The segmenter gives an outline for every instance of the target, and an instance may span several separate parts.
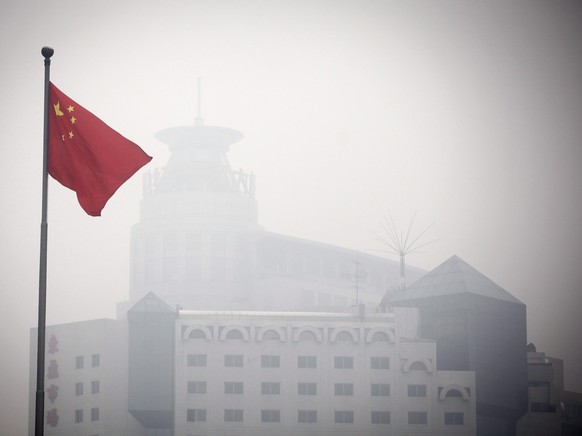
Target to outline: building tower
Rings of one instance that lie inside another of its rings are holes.
[[[514,436],[516,431],[516,422],[527,410],[526,306],[513,296],[458,257],[454,256],[415,282],[403,292],[390,299],[390,307],[417,307],[420,323],[418,336],[437,341],[437,369],[455,371],[475,371],[476,377],[477,421],[477,436]]]
[[[149,292],[153,292],[172,306],[236,309],[246,308],[252,284],[253,242],[259,232],[253,175],[231,170],[226,154],[230,145],[242,139],[242,133],[232,129],[205,125],[200,115],[194,125],[169,128],[158,133],[157,138],[170,146],[171,155],[166,167],[144,174],[143,197],[140,207],[140,221],[132,227],[131,244],[131,258],[130,303],[133,304]]]

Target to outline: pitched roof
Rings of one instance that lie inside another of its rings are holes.
[[[168,312],[175,313],[175,310],[173,309],[166,303],[152,292],[149,292],[140,300],[128,311],[133,312],[162,312],[160,313]]]
[[[402,292],[395,295],[390,299],[390,303],[396,303],[412,300],[430,298],[448,295],[465,294],[472,294],[500,300],[522,304],[519,300],[457,256],[455,255],[416,281]]]

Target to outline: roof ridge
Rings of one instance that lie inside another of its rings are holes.
[[[416,299],[437,297],[447,295],[469,294],[476,295],[522,304],[524,304],[499,285],[456,255],[454,255],[416,281],[402,293],[391,298],[391,302],[411,300]]]

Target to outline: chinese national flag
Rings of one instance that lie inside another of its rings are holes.
[[[64,94],[51,82],[50,86],[49,129],[49,158],[48,169],[51,176],[63,185],[75,191],[81,207],[91,216],[100,216],[105,205],[118,188],[138,170],[152,159],[139,146],[120,135],[91,113]]]

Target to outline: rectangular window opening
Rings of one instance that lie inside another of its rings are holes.
[[[207,356],[204,354],[188,354],[187,357],[187,366],[190,367],[206,367],[207,363]]]
[[[280,356],[278,355],[262,355],[261,358],[261,366],[264,368],[279,368],[280,366]]]
[[[187,421],[190,422],[206,422],[206,409],[187,409]]]
[[[316,423],[317,421],[317,411],[315,410],[299,410],[298,413],[298,422],[301,423]]]
[[[371,414],[371,423],[374,424],[390,424],[390,412],[388,411],[372,411]]]
[[[353,369],[353,357],[349,356],[335,356],[334,359],[334,368],[337,369]]]

